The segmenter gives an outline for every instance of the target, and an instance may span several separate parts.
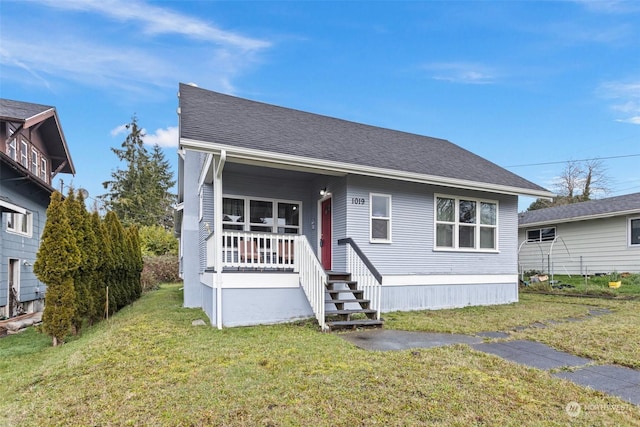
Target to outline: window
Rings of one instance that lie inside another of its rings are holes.
[[[7,231],[10,232],[31,236],[32,232],[32,219],[30,213],[25,214],[17,213],[7,213]]]
[[[27,149],[28,151],[28,145],[26,141],[21,139],[20,163],[26,168],[28,168],[28,154]]]
[[[228,230],[248,231],[287,234],[300,234],[301,230],[301,203],[293,201],[285,201],[269,199],[256,199],[236,197],[224,197],[222,213],[223,215],[223,229]]]
[[[371,193],[370,196],[370,238],[371,242],[391,242],[391,196],[387,195]]]
[[[497,250],[497,202],[445,196],[437,196],[435,204],[435,247],[442,249],[477,250]]]
[[[40,178],[44,181],[48,183],[47,168],[47,162],[46,158],[42,157],[41,156],[40,176]]]
[[[12,159],[17,162],[17,146],[16,139],[14,138],[7,143],[7,155]]]
[[[635,218],[629,218],[629,246],[640,246],[640,217]]]
[[[38,176],[38,169],[39,165],[38,160],[38,153],[36,149],[32,149],[31,156],[31,171],[34,175]]]
[[[549,228],[544,228],[527,230],[527,242],[540,242],[553,241],[556,236],[556,227],[547,227]]]

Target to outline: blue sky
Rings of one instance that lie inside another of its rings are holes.
[[[305,2],[185,1],[58,0],[0,1],[0,97],[56,106],[77,172],[76,177],[64,177],[65,183],[88,189],[92,197],[105,193],[101,184],[119,164],[110,148],[119,146],[126,136],[121,129],[135,113],[148,135],[146,142],[162,144],[171,163],[176,164],[178,82],[195,83],[200,87],[273,104],[424,135],[445,138],[551,190],[566,161],[601,157],[610,181],[610,196],[640,191],[640,1],[483,1]],[[520,202],[524,209],[532,199]]]

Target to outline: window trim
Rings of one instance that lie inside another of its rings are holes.
[[[38,152],[36,148],[32,147],[31,151],[31,155],[30,170],[35,176],[39,176],[39,171]]]
[[[47,165],[47,161],[46,157],[42,156],[40,158],[40,177],[44,182],[49,183],[47,172],[48,167]]]
[[[13,161],[17,162],[18,155],[17,148],[17,140],[18,139],[14,138],[7,143],[7,154]],[[10,133],[13,134],[13,132]]]
[[[633,243],[631,239],[632,237],[632,222],[635,221],[640,221],[640,216],[635,216],[633,217],[629,217],[627,223],[628,226],[627,229],[628,247],[633,248],[640,248],[640,242],[636,243]]]
[[[392,194],[379,193],[369,192],[369,239],[370,243],[380,243],[385,244],[392,243]],[[388,217],[376,216],[373,215],[373,197],[385,197],[388,201]],[[388,225],[387,226],[387,239],[373,238],[373,219],[380,220],[386,220]]]
[[[297,235],[303,235],[303,205],[302,201],[273,198],[268,198],[227,194],[222,194],[223,199],[232,199],[243,200],[244,206],[244,222],[241,223],[222,220],[223,231],[230,231],[258,233],[269,233],[278,234],[278,228],[297,229]],[[250,216],[250,205],[251,201],[263,201],[272,203],[272,211],[273,218],[272,225],[252,223]],[[297,226],[293,225],[287,225],[281,226],[277,224],[278,206],[279,203],[294,204],[298,206],[299,212],[299,223]],[[271,227],[271,231],[251,231],[251,226]],[[243,225],[243,230],[224,229],[224,225]],[[224,217],[224,212],[221,212],[223,219]],[[293,233],[282,233],[285,234],[295,234]]]
[[[6,229],[7,233],[19,235],[31,238],[33,234],[33,216],[31,212],[28,212],[24,214],[13,212],[8,212],[7,215],[6,225]],[[26,231],[25,231],[15,226],[19,224],[21,225],[26,224]],[[17,218],[23,218],[23,221],[18,221]],[[10,228],[10,223],[12,224]]]
[[[434,210],[433,213],[433,251],[440,251],[463,252],[488,253],[499,253],[499,235],[500,215],[499,217],[500,206],[499,201],[490,199],[446,194],[435,193],[433,201]],[[454,200],[454,221],[438,221],[438,199],[450,199]],[[460,200],[474,202],[476,207],[475,223],[461,223],[459,219]],[[452,225],[453,227],[452,246],[437,246],[437,229],[439,224]],[[459,247],[459,229],[461,225],[463,226],[474,227],[474,247]],[[481,220],[482,218],[482,203],[495,205],[495,224],[483,224]],[[493,248],[481,248],[481,232],[482,228],[490,228],[494,229],[494,241],[495,243]]]

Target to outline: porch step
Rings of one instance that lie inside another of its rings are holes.
[[[325,303],[334,305],[335,309],[325,311],[325,322],[329,330],[338,330],[362,328],[379,328],[383,326],[384,321],[376,319],[377,311],[370,308],[370,300],[364,298],[364,290],[357,288],[357,281],[351,280],[351,274],[343,272],[327,271],[327,292],[329,299],[325,299]],[[360,308],[355,308],[345,309],[345,304],[358,304]],[[359,317],[368,317],[352,319],[352,316]],[[336,287],[343,287],[343,289],[333,289]]]
[[[340,321],[331,321],[326,323],[326,324],[330,331],[339,330],[349,329],[364,328],[382,328],[384,323],[382,320],[366,319],[367,320],[362,320]]]

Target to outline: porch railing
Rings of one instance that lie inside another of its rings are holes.
[[[222,268],[292,269],[297,272],[295,251],[297,235],[246,232],[224,231],[220,240],[214,238],[213,234],[207,237],[207,267],[217,269],[215,257],[215,244],[221,244],[222,258]]]
[[[219,243],[222,251],[222,268],[291,269],[299,274],[300,283],[322,330],[326,330],[325,317],[325,296],[327,276],[306,237],[301,235],[294,235],[229,231],[224,231],[221,239],[216,239],[213,234],[209,235],[206,240],[207,248],[207,267],[217,269],[215,262],[215,245]]]
[[[295,256],[299,270],[300,282],[315,315],[322,330],[326,330],[325,317],[325,295],[327,279],[326,273],[305,236],[298,236],[295,248]]]
[[[358,289],[364,290],[364,298],[370,300],[370,307],[376,310],[376,316],[379,321],[380,317],[381,301],[382,276],[352,238],[345,238],[337,240],[339,245],[348,245],[347,256],[347,270],[351,275],[352,280],[358,281]]]

